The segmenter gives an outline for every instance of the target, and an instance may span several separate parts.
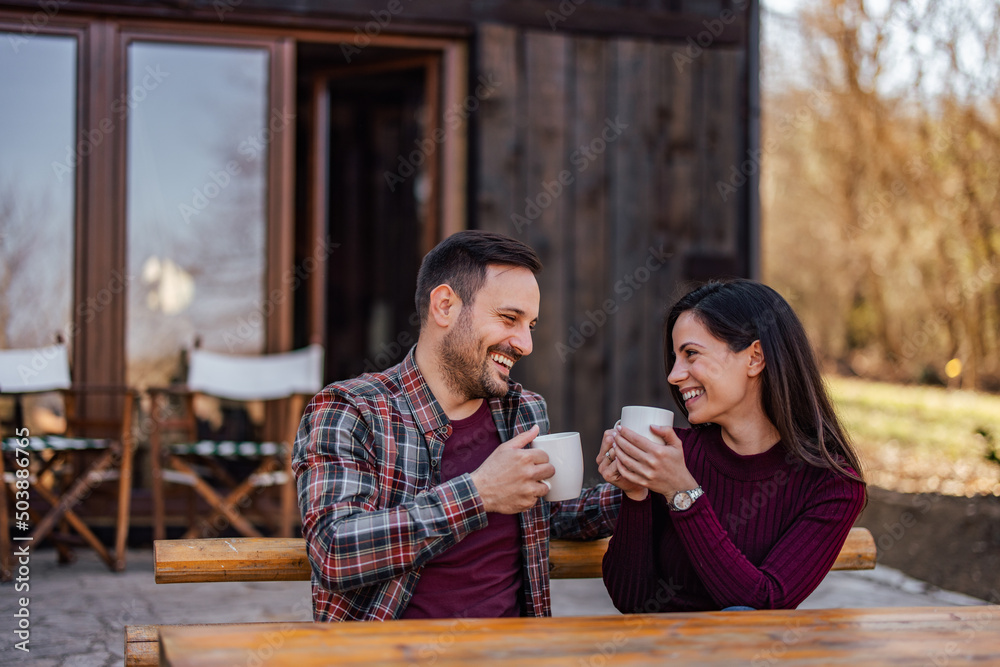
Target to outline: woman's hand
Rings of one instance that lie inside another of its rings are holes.
[[[625,479],[619,470],[615,447],[614,448],[616,431],[612,429],[605,431],[602,441],[600,452],[597,458],[598,470],[605,480],[620,489],[633,500],[640,501],[644,500],[648,493],[646,488],[638,484],[631,483]]]
[[[630,487],[639,486],[663,494],[669,499],[678,491],[696,488],[698,484],[685,465],[682,441],[670,427],[651,426],[652,432],[664,439],[665,444],[652,441],[627,428],[622,427],[613,435],[616,464],[616,472],[620,473],[623,481]]]

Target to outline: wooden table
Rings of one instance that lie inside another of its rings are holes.
[[[770,665],[784,663],[827,665],[956,665],[974,661],[984,664],[1000,664],[1000,606],[733,612],[581,617],[330,623],[286,623],[207,626],[163,626],[160,631],[161,664],[182,667],[290,665],[297,667],[328,665],[594,665],[718,664]]]

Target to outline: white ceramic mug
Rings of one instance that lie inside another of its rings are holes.
[[[660,408],[644,406],[626,406],[622,408],[621,419],[616,422],[616,426],[621,425],[655,442],[665,443],[663,439],[650,430],[651,425],[672,427],[674,415],[671,411]]]
[[[578,498],[582,490],[584,467],[580,434],[576,432],[563,432],[535,437],[532,443],[532,447],[546,452],[556,471],[553,477],[542,481],[551,489],[544,497],[546,501],[555,502]]]

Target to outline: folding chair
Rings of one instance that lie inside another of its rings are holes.
[[[150,437],[153,485],[154,539],[165,539],[165,485],[169,483],[189,486],[210,508],[210,513],[193,522],[183,538],[215,536],[230,526],[244,536],[262,536],[256,527],[240,510],[255,501],[267,504],[260,489],[276,486],[280,488],[278,535],[291,538],[294,523],[299,515],[291,466],[291,449],[305,403],[322,388],[323,348],[317,344],[291,352],[257,356],[226,355],[192,348],[188,354],[188,379],[185,387],[150,389],[154,430]],[[268,420],[279,437],[273,440],[223,440],[199,438],[195,406],[201,396],[229,402],[272,402]],[[185,439],[181,443],[164,444],[164,434],[179,427]],[[239,462],[252,461],[252,471],[240,482],[234,475]]]
[[[61,344],[37,349],[0,350],[0,394],[14,396],[16,417],[5,433],[0,423],[0,533],[0,576],[8,581],[13,573],[11,519],[19,534],[12,539],[34,548],[50,536],[55,543],[62,561],[70,561],[74,558],[66,543],[81,541],[95,550],[113,572],[125,569],[132,480],[133,443],[130,435],[132,412],[136,402],[136,393],[124,387],[85,387],[72,385],[66,345]],[[102,483],[118,480],[114,554],[110,553],[78,513]],[[30,433],[24,424],[24,399],[27,394],[41,395],[54,392],[60,393],[65,414],[65,432],[61,435]],[[121,405],[120,418],[113,420],[84,419],[78,416],[78,401],[82,397],[93,410],[98,399]],[[37,510],[41,502],[50,508],[41,516]],[[52,532],[67,527],[78,535]]]

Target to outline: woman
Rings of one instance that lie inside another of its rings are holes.
[[[803,327],[785,300],[771,288],[748,280],[709,283],[684,296],[669,312],[665,325],[664,353],[671,392],[694,429],[652,428],[667,446],[625,429],[606,431],[598,461],[601,475],[625,493],[614,534],[603,562],[604,581],[617,608],[624,612],[696,611],[735,608],[794,608],[814,590],[831,567],[867,498],[859,460],[833,410]]]

